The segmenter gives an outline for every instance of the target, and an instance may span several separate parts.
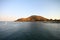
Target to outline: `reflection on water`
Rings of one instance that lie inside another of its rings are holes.
[[[50,23],[36,22],[0,22],[0,40],[59,40],[60,38],[60,24],[54,23]]]

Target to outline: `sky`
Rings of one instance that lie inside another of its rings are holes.
[[[25,18],[32,15],[37,15],[42,16],[46,18],[47,18],[51,19],[49,18],[56,19],[60,19],[60,0],[0,0],[0,21],[13,21],[17,19],[22,18],[22,17]]]

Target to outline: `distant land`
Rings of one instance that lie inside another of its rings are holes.
[[[58,19],[54,19],[53,21],[53,19],[49,19],[41,16],[33,15],[32,16],[25,18],[20,18],[14,21],[17,22],[42,22],[40,21],[45,22],[51,22],[56,23],[60,23],[60,18],[58,21]]]

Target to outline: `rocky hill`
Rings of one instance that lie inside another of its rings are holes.
[[[41,21],[46,21],[50,20],[46,18],[41,16],[33,15],[32,16],[25,18],[21,18],[16,20],[16,22],[30,22]]]

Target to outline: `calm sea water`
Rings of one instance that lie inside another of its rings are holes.
[[[60,40],[60,23],[50,23],[36,22],[6,22],[0,21],[0,40]]]

